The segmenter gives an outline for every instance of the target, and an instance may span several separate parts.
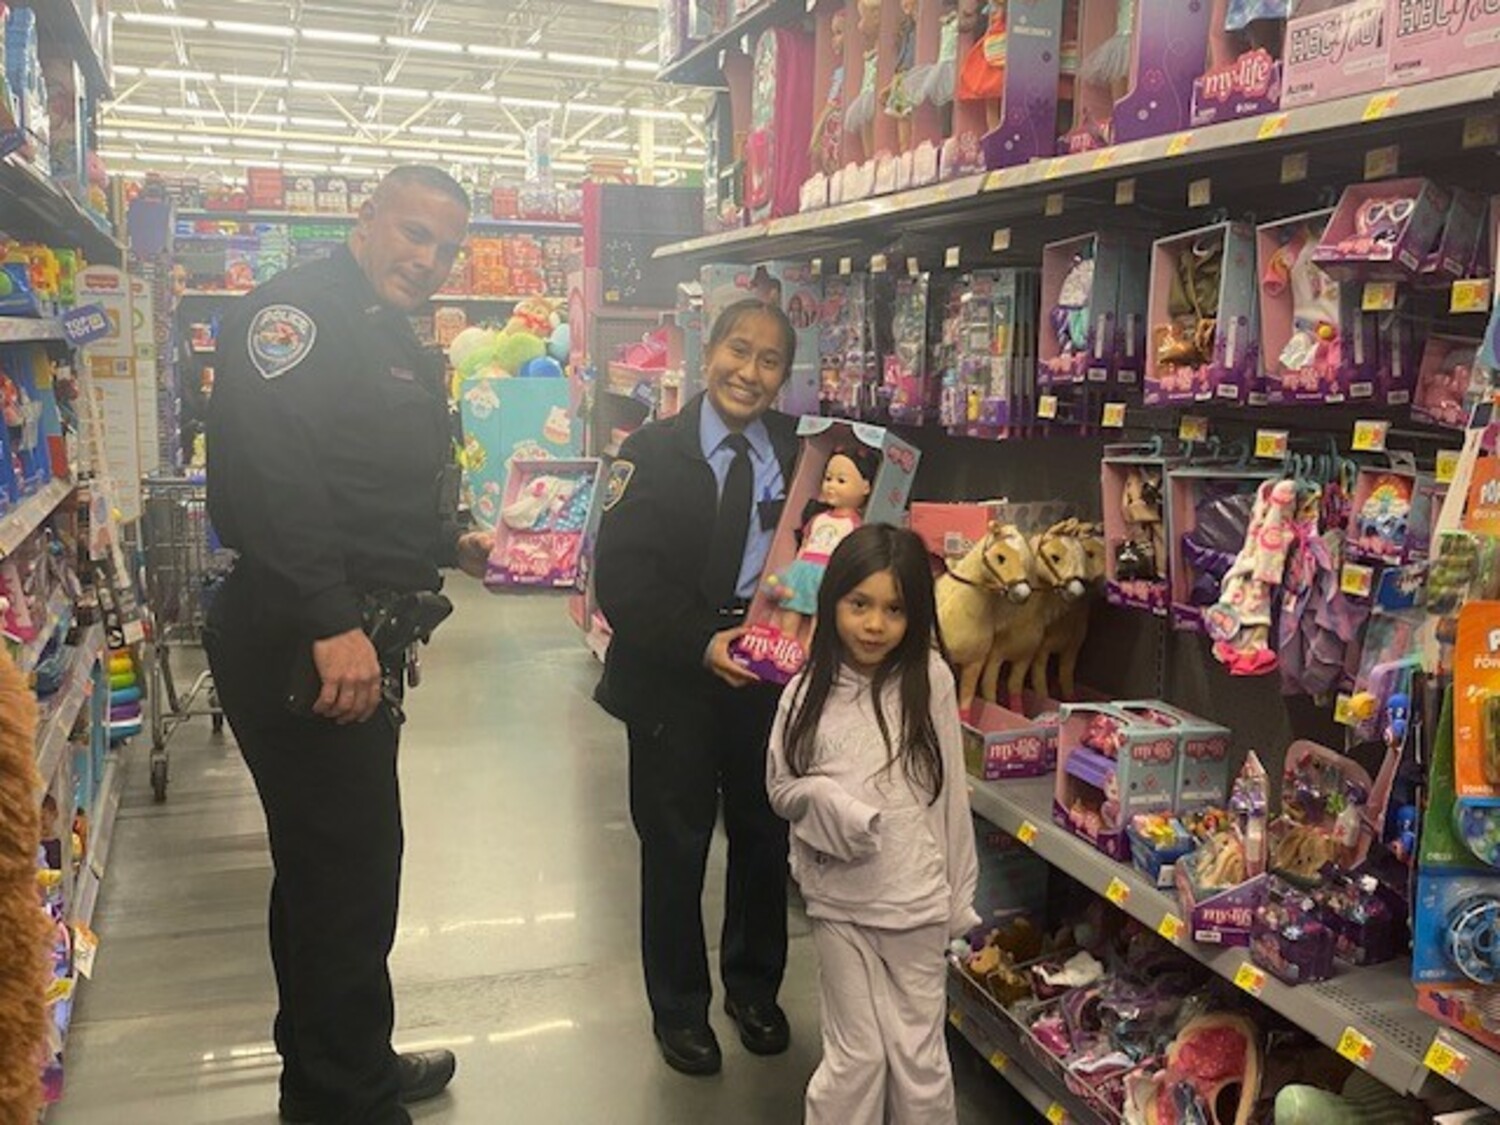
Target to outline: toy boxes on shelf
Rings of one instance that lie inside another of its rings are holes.
[[[1268,849],[1267,829],[1269,790],[1267,775],[1256,753],[1250,752],[1230,790],[1227,817],[1199,824],[1197,847],[1175,865],[1175,879],[1179,900],[1194,940],[1208,944],[1249,946],[1255,913],[1263,898]]]
[[[1145,402],[1150,405],[1211,400],[1245,402],[1256,380],[1259,345],[1259,312],[1256,298],[1254,229],[1244,223],[1228,222],[1162,238],[1153,246],[1149,315],[1150,334],[1145,375]]]
[[[873,407],[878,380],[876,357],[871,331],[871,301],[869,274],[850,274],[827,277],[824,283],[824,297],[819,324],[817,352],[820,366],[820,399],[825,413],[846,418],[858,418]],[[705,320],[707,324],[707,291],[705,287]]]
[[[936,383],[929,377],[927,337],[930,278],[925,272],[909,275],[881,275],[876,277],[876,344],[881,360],[882,378],[874,420],[909,425],[921,425],[936,415]]]
[[[1167,616],[1169,600],[1169,512],[1165,503],[1165,478],[1172,463],[1161,455],[1158,442],[1146,445],[1107,445],[1101,464],[1104,521],[1106,593],[1111,604],[1144,609],[1160,616]]]
[[[582,545],[598,481],[599,463],[596,459],[515,460],[509,473],[484,582],[492,591],[524,587],[574,587],[577,583]]]
[[[1283,64],[1283,109],[1361,94],[1380,88],[1385,79],[1391,41],[1386,29],[1393,9],[1390,0],[1342,0],[1333,6],[1304,0],[1294,5],[1287,26]]]
[[[839,542],[863,522],[902,524],[920,453],[916,448],[878,427],[803,416],[797,429],[803,441],[796,472],[787,493],[765,568],[764,579],[747,615],[748,633],[732,645],[731,657],[769,683],[786,683],[805,663],[810,627],[816,612],[817,590],[829,557]]]
[[[1035,398],[1035,361],[1038,346],[1037,291],[1041,276],[1034,270],[975,271],[962,287],[954,327],[955,342],[952,357],[940,375],[939,414],[942,423],[955,433],[978,437],[999,437],[1031,415]]]
[[[1212,3],[1182,3],[1177,0],[1137,0],[1131,48],[1129,92],[1116,103],[1112,116],[1112,139],[1115,144],[1167,134],[1188,128],[1192,117],[1194,83],[1203,75],[1214,8]]]
[[[1055,822],[1115,859],[1127,860],[1131,855],[1127,827],[1134,815],[1171,812],[1178,771],[1179,741],[1156,723],[1142,720],[1110,704],[1065,703],[1061,713],[1053,815]]]
[[[986,167],[993,169],[1016,166],[1056,151],[1064,5],[1063,0],[1008,0],[992,4],[989,25],[961,64],[958,85],[959,110],[955,115],[956,132],[977,128],[981,120],[988,126],[979,143]]]
[[[813,96],[814,43],[812,37],[796,28],[772,26],[761,33],[754,50],[751,127],[745,143],[746,173],[746,199],[755,222],[797,212],[801,188],[808,177],[812,120],[809,111]]]
[[[1219,601],[1224,578],[1245,543],[1259,485],[1272,475],[1272,471],[1195,465],[1172,468],[1167,475],[1167,519],[1172,532],[1168,540],[1168,570],[1172,622],[1178,629],[1203,630],[1203,613]]]
[[[1396,0],[1391,5],[1389,59],[1384,81],[1389,85],[1402,85],[1442,78],[1480,69],[1493,64],[1500,41],[1500,9],[1490,3],[1459,4],[1413,3],[1409,0]]]
[[[1025,693],[1020,712],[977,698],[966,716],[963,724],[966,765],[972,775],[986,781],[1049,776],[1056,768],[1061,704],[1055,701]]]
[[[1047,388],[1056,384],[1117,382],[1123,386],[1139,386],[1145,341],[1146,292],[1144,266],[1147,256],[1142,241],[1106,231],[1050,244],[1043,249],[1041,298],[1049,321],[1039,336],[1038,384]]]
[[[1338,281],[1415,281],[1421,276],[1430,256],[1438,249],[1452,202],[1451,193],[1429,180],[1418,177],[1350,185],[1344,191],[1313,256],[1313,261]]]
[[[1429,335],[1424,343],[1412,408],[1414,419],[1460,430],[1464,428],[1474,406],[1490,392],[1483,373],[1478,366],[1478,355],[1482,340],[1439,335]]]
[[[1282,64],[1280,60],[1285,20],[1271,18],[1267,10],[1216,0],[1209,36],[1209,60],[1207,69],[1193,82],[1190,124],[1197,127],[1273,112],[1280,107],[1282,90]],[[1245,18],[1253,13],[1258,19]]]
[[[1350,511],[1346,554],[1352,559],[1373,564],[1397,565],[1424,555],[1430,533],[1431,495],[1419,488],[1419,474],[1407,467],[1393,466],[1385,468],[1361,467],[1356,478]]]

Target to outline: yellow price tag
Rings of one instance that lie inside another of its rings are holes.
[[[1059,1103],[1053,1102],[1049,1107],[1045,1115],[1048,1121],[1053,1125],[1061,1125],[1068,1120],[1068,1115],[1065,1108]]]
[[[1396,175],[1399,165],[1400,149],[1398,145],[1389,145],[1370,150],[1366,153],[1364,178],[1367,180],[1384,178]]]
[[[1257,430],[1255,440],[1255,456],[1260,459],[1280,460],[1285,458],[1287,452],[1289,437],[1289,432],[1285,430]]]
[[[1207,441],[1209,437],[1209,420],[1205,417],[1189,415],[1185,415],[1180,419],[1179,432],[1179,440],[1185,442],[1192,442],[1199,443]]]
[[[959,267],[961,258],[961,248],[958,246],[951,246],[945,252],[945,258],[944,260],[945,268],[952,269]]]
[[[1276,113],[1263,118],[1257,132],[1257,141],[1263,141],[1279,136],[1285,131],[1290,115],[1286,113]]]
[[[1117,150],[1111,146],[1100,150],[1096,153],[1093,163],[1093,170],[1097,171],[1113,166],[1117,158]]]
[[[1164,915],[1158,927],[1158,934],[1170,942],[1176,943],[1180,940],[1185,929],[1185,924],[1181,918],[1174,914],[1170,913]]]
[[[1282,158],[1280,181],[1283,185],[1301,182],[1308,178],[1310,161],[1309,154],[1305,152],[1290,153]]]
[[[1045,198],[1044,213],[1046,217],[1056,217],[1063,214],[1065,206],[1065,201],[1062,193],[1051,193]]]
[[[812,276],[821,276],[823,268],[823,260],[820,258],[812,258],[809,265]]]
[[[1131,888],[1118,877],[1113,877],[1105,890],[1105,897],[1116,906],[1122,906],[1130,900]]]
[[[1438,1035],[1430,1046],[1424,1059],[1424,1066],[1443,1077],[1455,1081],[1462,1078],[1470,1065],[1468,1056]]]
[[[1124,206],[1133,205],[1136,199],[1137,180],[1133,177],[1117,181],[1115,188],[1115,202],[1117,206]]]
[[[1396,106],[1399,100],[1399,90],[1383,90],[1373,95],[1368,102],[1362,114],[1362,120],[1366,122],[1375,121],[1389,115]]]
[[[1066,168],[1066,157],[1053,157],[1048,163],[1044,170],[1043,179],[1048,180],[1057,178],[1063,174]]]
[[[839,272],[840,276],[849,276],[852,272],[852,259],[849,257],[844,257],[840,259],[839,268]]]
[[[1363,288],[1362,297],[1362,311],[1369,312],[1392,311],[1396,306],[1397,282],[1367,282]]]
[[[1002,171],[997,170],[988,173],[983,184],[983,192],[989,192],[999,190],[1003,185],[1003,178]]]
[[[1021,843],[1029,847],[1033,847],[1038,833],[1037,827],[1031,821],[1023,821],[1017,830],[1016,837]]]
[[[1390,428],[1390,422],[1385,420],[1365,419],[1355,421],[1351,448],[1356,452],[1385,452],[1387,438]]]
[[[1058,413],[1059,401],[1057,395],[1042,395],[1038,400],[1037,411],[1037,418],[1044,420],[1055,420]]]
[[[876,254],[871,257],[869,265],[869,269],[872,274],[880,274],[886,272],[888,264],[886,255],[882,254]]]
[[[1193,181],[1189,184],[1187,198],[1189,207],[1196,208],[1208,206],[1212,201],[1212,181],[1209,176]]]
[[[1126,403],[1121,402],[1104,403],[1101,425],[1108,428],[1124,428],[1125,422]]]
[[[1337,1046],[1337,1054],[1363,1069],[1368,1069],[1374,1057],[1375,1045],[1370,1039],[1353,1027],[1346,1027]]]
[[[1234,977],[1234,984],[1244,991],[1253,996],[1259,997],[1264,990],[1267,980],[1267,975],[1263,970],[1248,962],[1241,964]]]
[[[955,1028],[961,1028],[964,1020],[963,1014],[961,1010],[956,1007],[950,1010],[949,1021]]]
[[[1009,1063],[1008,1057],[1002,1052],[997,1050],[989,1058],[989,1062],[993,1069],[1002,1074],[1006,1071]]]
[[[1352,697],[1347,693],[1341,693],[1336,696],[1333,715],[1335,722],[1341,725],[1351,726],[1358,722],[1353,713],[1352,704]]]
[[[1368,598],[1373,589],[1374,568],[1363,564],[1348,562],[1343,564],[1340,577],[1340,588],[1345,595],[1361,598]]]
[[[74,988],[74,981],[72,977],[58,979],[54,979],[48,986],[44,994],[44,1002],[49,1005],[65,999],[72,995]]]
[[[917,257],[913,256],[909,256],[906,260],[906,269],[908,276],[915,277],[920,273],[920,265]]]
[[[1461,146],[1465,149],[1497,147],[1500,143],[1500,115],[1489,113],[1471,115],[1465,119]]]
[[[1461,454],[1459,450],[1442,450],[1437,453],[1435,473],[1436,483],[1443,485],[1451,484],[1455,478]]]
[[[1454,281],[1452,287],[1450,305],[1450,314],[1484,313],[1489,312],[1492,301],[1493,284],[1491,278],[1473,278]]]
[[[1001,228],[993,231],[991,248],[993,252],[1002,252],[1008,250],[1011,244],[1012,234],[1010,228]]]
[[[1175,157],[1183,155],[1191,146],[1194,134],[1190,131],[1177,134],[1169,141],[1166,151],[1167,157]]]

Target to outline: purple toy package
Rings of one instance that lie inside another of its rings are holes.
[[[1064,0],[1009,0],[1005,33],[1004,85],[1001,122],[980,140],[986,168],[1008,168],[1052,153],[1056,146],[1058,89]]]
[[[1191,121],[1194,83],[1203,75],[1214,5],[1203,0],[1137,0],[1130,92],[1116,104],[1112,120],[1114,144],[1172,133],[1188,127]]]

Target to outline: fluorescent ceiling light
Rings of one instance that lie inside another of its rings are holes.
[[[606,140],[584,139],[577,142],[577,147],[594,150],[627,152],[632,150],[634,146],[628,142]]]
[[[593,55],[580,54],[565,52],[548,51],[546,55],[547,61],[571,65],[586,66],[604,69],[617,70],[621,65],[619,60]]]
[[[121,130],[113,132],[113,136],[120,139],[139,141],[155,142],[171,139],[171,135],[166,133],[148,132],[136,130]]]
[[[465,135],[471,139],[506,144],[519,142],[520,138],[518,134],[477,130],[468,130]]]
[[[218,119],[220,113],[216,110],[210,110],[198,107],[187,107],[171,106],[165,108],[163,112],[167,116],[179,119],[197,120],[210,115]]]
[[[340,146],[339,150],[343,155],[375,159],[382,159],[390,156],[392,151],[385,148],[361,146]]]
[[[133,158],[149,163],[160,163],[181,164],[185,162],[185,157],[180,154],[148,151],[142,150],[133,154]]]
[[[214,30],[256,36],[288,39],[295,38],[297,34],[296,29],[289,25],[255,23],[216,19],[212,21]]]
[[[119,114],[149,116],[163,116],[164,108],[159,106],[129,103],[122,103],[108,106],[105,111],[107,117],[112,117]]]
[[[182,145],[196,145],[209,146],[223,143],[224,138],[192,133],[182,133],[178,134],[172,134],[170,138],[172,143]]]
[[[372,176],[378,174],[379,169],[365,165],[357,165],[344,163],[335,166],[330,170],[342,174]]]
[[[496,99],[492,96],[462,91],[438,91],[433,94],[436,101],[457,102],[470,104],[491,105],[496,104]]]
[[[187,163],[192,164],[221,167],[228,167],[233,165],[233,161],[227,158],[207,155],[195,155],[188,158]]]
[[[373,94],[388,98],[418,100],[429,100],[433,97],[431,91],[409,87],[376,85],[364,87],[364,93]]]
[[[131,160],[135,159],[135,154],[127,150],[102,149],[97,151],[97,155],[102,159],[113,162],[123,160]]]
[[[227,85],[271,89],[286,89],[291,81],[285,77],[268,77],[256,75],[220,74],[219,81]]]
[[[420,125],[408,127],[407,132],[420,136],[428,136],[450,138],[460,138],[465,135],[462,129],[444,126],[429,126]]]
[[[328,144],[297,142],[290,142],[285,145],[286,151],[301,153],[308,153],[317,155],[334,154],[338,151],[335,146]]]
[[[112,65],[112,71],[115,76],[139,76],[142,72],[141,67],[122,65]]]
[[[649,40],[644,43],[636,50],[636,54],[644,56],[656,54],[659,49],[658,43],[654,40]]]
[[[384,38],[387,45],[401,49],[453,54],[464,52],[464,46],[456,42],[388,35]]]
[[[291,171],[314,172],[328,172],[328,164],[309,163],[285,161],[280,164],[283,169]]]
[[[292,115],[286,119],[290,124],[301,127],[314,128],[329,128],[344,129],[350,127],[348,121],[331,117]]]
[[[627,112],[625,108],[618,106],[579,102],[568,102],[565,108],[572,111],[612,116],[624,116]]]
[[[543,52],[529,48],[520,48],[471,44],[466,47],[468,52],[476,56],[518,60],[519,61],[541,61],[544,57]]]
[[[209,21],[201,18],[167,14],[131,12],[122,11],[117,14],[123,23],[168,28],[199,30],[206,29],[209,25]]]
[[[236,113],[231,116],[243,123],[261,124],[278,127],[286,125],[289,121],[284,115],[248,112],[249,113]]]
[[[675,111],[667,111],[645,108],[632,108],[629,112],[632,117],[655,120],[684,122],[688,120],[688,115],[684,113]]]
[[[552,167],[555,171],[579,174],[585,173],[586,169],[585,165],[566,162],[554,162]]]
[[[315,92],[340,93],[358,93],[360,88],[358,85],[349,83],[311,80],[293,80],[292,85],[293,89]]]
[[[628,59],[623,62],[625,70],[654,74],[658,72],[659,68],[658,63],[642,60]]]
[[[190,81],[202,81],[206,82],[214,80],[215,76],[209,72],[168,68],[147,68],[145,73],[149,78],[160,79]]]
[[[278,151],[284,147],[284,142],[265,140],[254,138],[231,137],[228,142],[232,147],[272,151]]]
[[[523,97],[504,96],[499,99],[502,106],[548,110],[557,110],[561,108],[561,103],[556,101]]]
[[[381,36],[377,34],[329,29],[303,28],[301,34],[304,40],[377,46],[381,43]]]
[[[432,149],[393,148],[389,150],[391,157],[406,160],[425,160],[434,154]]]

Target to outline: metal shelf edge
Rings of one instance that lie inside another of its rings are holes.
[[[353,223],[358,221],[359,213],[304,213],[270,210],[214,211],[197,208],[178,208],[173,218],[190,221],[254,222],[277,223]],[[540,220],[497,218],[490,216],[470,216],[469,227],[506,227],[526,231],[561,234],[582,233],[583,223],[570,220]]]
[[[0,344],[59,341],[66,339],[60,321],[55,318],[36,318],[13,316],[0,316]]]
[[[70,659],[66,683],[55,696],[56,700],[38,731],[36,754],[37,767],[43,783],[36,799],[40,802],[55,773],[65,751],[71,731],[88,698],[93,666],[102,654],[104,639],[103,629],[96,625],[88,628]]]
[[[94,835],[86,865],[80,876],[80,888],[75,898],[73,921],[91,927],[99,890],[104,880],[122,793],[123,770],[118,754],[112,753],[106,757],[95,807],[91,811],[94,823]]]
[[[53,480],[24,500],[8,515],[0,518],[0,559],[5,558],[31,536],[73,490],[74,486],[71,482]]]

